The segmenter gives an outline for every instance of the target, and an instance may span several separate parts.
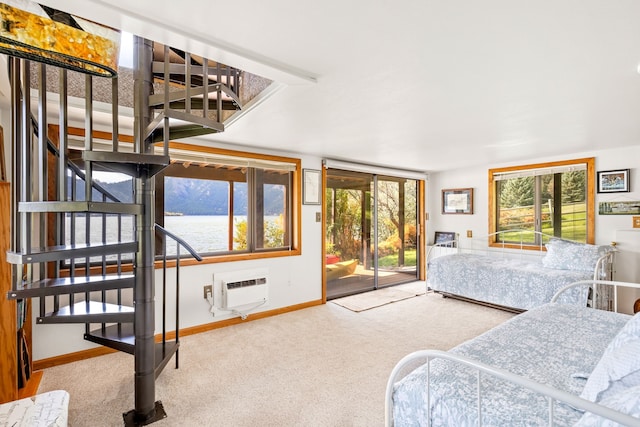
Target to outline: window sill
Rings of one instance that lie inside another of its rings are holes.
[[[274,251],[255,253],[246,253],[238,254],[218,255],[203,257],[203,261],[199,262],[193,258],[184,258],[180,260],[180,266],[186,266],[221,263],[251,260],[272,258],[292,256],[300,256],[302,252],[298,249]],[[133,267],[131,263],[121,265],[121,272],[129,272],[133,271]],[[113,274],[117,272],[117,265],[109,265],[106,269],[106,274]],[[101,274],[102,266],[95,266],[91,268],[91,274]],[[168,259],[166,264],[168,268],[172,268],[176,266],[176,259]],[[156,260],[153,267],[157,270],[163,268],[162,260]],[[82,268],[75,268],[75,275],[84,275],[86,271]],[[62,269],[60,275],[62,277],[69,277],[69,269]]]

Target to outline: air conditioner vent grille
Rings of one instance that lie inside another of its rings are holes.
[[[262,278],[258,278],[233,282],[226,282],[227,289],[233,289],[252,286],[263,284],[266,284],[267,281],[265,277],[260,277]]]

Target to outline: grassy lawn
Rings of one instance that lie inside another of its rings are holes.
[[[562,223],[562,237],[567,239],[579,241],[586,241],[586,205],[583,203],[563,206]],[[533,231],[533,225],[530,223],[533,217],[531,207],[526,207],[517,209],[510,209],[507,214],[503,217],[501,222],[504,229],[513,228],[519,228]],[[552,217],[548,208],[545,204],[542,210],[542,214],[544,222],[541,231],[545,234],[553,236],[554,232],[550,220],[545,220]],[[505,241],[518,242],[522,239],[523,242],[528,243],[533,242],[534,235],[525,234],[521,236],[519,233],[509,233],[503,235]]]
[[[379,267],[393,267],[398,266],[398,254],[392,254],[387,256],[379,258]],[[413,266],[417,265],[416,262],[416,255],[417,253],[415,249],[413,250],[405,250],[404,266]]]

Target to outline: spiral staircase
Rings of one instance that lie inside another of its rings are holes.
[[[155,400],[155,380],[173,356],[178,367],[179,331],[179,275],[172,280],[176,286],[175,325],[167,330],[166,282],[162,284],[162,333],[156,334],[156,262],[166,267],[166,244],[175,244],[200,261],[200,256],[184,241],[155,224],[154,176],[171,163],[171,140],[224,131],[224,120],[241,108],[238,92],[242,81],[240,71],[195,55],[138,38],[135,42],[136,61],[133,71],[133,93],[134,137],[132,143],[123,142],[119,134],[119,80],[81,74],[13,57],[9,61],[12,106],[12,226],[11,249],[6,258],[12,265],[12,289],[7,296],[20,302],[33,297],[38,308],[36,324],[85,324],[84,339],[135,356],[135,408],[123,414],[125,425],[145,425],[166,417],[162,403]],[[70,81],[84,80],[84,145],[77,151],[70,146],[74,140],[68,130]],[[94,127],[94,86],[111,83],[112,142],[98,141]],[[107,191],[94,177],[95,171],[112,171],[132,177],[131,200],[122,200]],[[56,101],[58,121],[52,122],[46,108]],[[81,158],[71,153],[81,152]]]

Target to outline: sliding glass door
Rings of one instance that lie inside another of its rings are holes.
[[[371,290],[386,286],[418,280],[418,229],[417,214],[418,186],[416,180],[334,169],[328,169],[325,199],[326,237],[326,286],[328,299]]]
[[[377,236],[377,288],[416,280],[417,276],[417,182],[413,180],[376,176],[377,189],[376,217],[374,235]]]

